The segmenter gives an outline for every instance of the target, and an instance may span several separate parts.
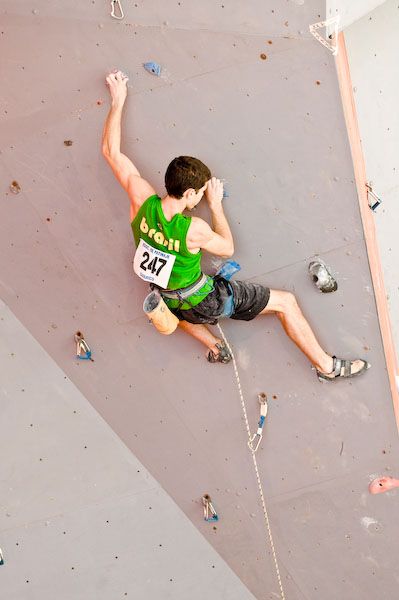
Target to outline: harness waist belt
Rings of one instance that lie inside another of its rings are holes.
[[[168,290],[160,289],[161,295],[167,298],[174,299],[185,299],[195,293],[199,290],[206,284],[207,280],[207,275],[203,274],[196,282],[190,286],[176,290]]]

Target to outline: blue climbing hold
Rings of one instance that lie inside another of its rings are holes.
[[[224,185],[223,192],[223,198],[228,198],[229,196],[229,192],[227,188],[226,189],[226,185]]]
[[[146,71],[150,73],[159,77],[161,74],[161,66],[155,62],[151,61],[144,63],[143,65]]]

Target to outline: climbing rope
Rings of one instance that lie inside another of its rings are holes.
[[[279,587],[282,600],[285,600],[285,595],[282,583],[278,562],[273,539],[269,518],[264,496],[262,484],[255,454],[255,451],[249,446],[251,451],[258,487],[260,497],[264,515],[266,527],[271,548]],[[241,404],[248,436],[249,444],[250,444],[252,437],[248,419],[246,407],[243,394],[235,357],[233,352],[219,324],[218,323],[218,328],[226,345],[232,356],[234,370],[238,388]]]

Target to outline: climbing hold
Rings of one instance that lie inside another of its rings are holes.
[[[336,16],[326,20],[327,21],[323,21],[309,25],[309,31],[320,43],[331,51],[333,55],[338,55],[338,46],[337,42],[338,36],[338,29],[340,17],[341,16],[337,15]],[[319,34],[317,30],[321,28],[326,28],[326,30],[330,31],[330,27],[334,27],[333,33],[328,34],[328,39],[333,41],[331,43],[324,38]]]
[[[228,189],[227,189],[225,184],[224,183],[223,190],[223,199],[229,197],[229,193]]]
[[[155,62],[151,61],[150,61],[143,64],[145,70],[159,77],[161,74],[161,66]]]
[[[73,141],[71,140],[64,140],[64,145],[67,146],[71,146],[73,145]]]
[[[111,17],[112,17],[116,19],[121,20],[124,18],[124,14],[122,6],[120,0],[111,0]],[[117,10],[119,14],[117,16],[115,9],[117,9]]]
[[[83,333],[79,331],[77,331],[74,336],[75,341],[76,345],[76,354],[77,358],[84,360],[91,360],[91,350],[84,338]]]
[[[4,563],[4,559],[3,554],[1,548],[0,551],[0,565],[3,565]]]
[[[202,498],[203,509],[204,515],[204,520],[208,522],[211,522],[218,521],[219,518],[211,501],[211,499],[209,495],[208,494],[204,494]]]
[[[377,494],[386,492],[391,490],[399,486],[399,479],[396,479],[390,476],[386,476],[374,479],[369,485],[369,492],[372,494]]]
[[[337,290],[338,286],[336,281],[330,272],[329,267],[320,259],[315,260],[317,261],[312,261],[309,265],[308,269],[313,281],[318,288],[321,292],[326,293],[332,292]]]
[[[21,189],[21,188],[18,182],[14,180],[11,184],[10,187],[10,191],[15,194],[16,194],[20,193]]]
[[[262,60],[266,60],[267,59],[267,55],[265,53],[261,53],[260,56],[260,57]]]
[[[225,261],[219,268],[215,275],[222,277],[227,280],[230,280],[233,275],[237,272],[241,270],[241,268],[239,264],[233,260],[229,259],[229,260]]]

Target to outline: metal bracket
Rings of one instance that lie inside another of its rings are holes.
[[[124,14],[122,6],[120,0],[111,0],[111,17],[120,20],[124,18]],[[115,13],[115,9],[116,5],[119,11],[120,15],[121,16],[117,16]]]
[[[258,449],[262,439],[263,433],[263,429],[267,413],[268,408],[267,401],[267,395],[263,392],[258,394],[258,399],[260,406],[260,418],[258,423],[258,427],[257,431],[251,438],[248,442],[248,446],[252,453],[255,453]]]
[[[202,498],[203,509],[204,513],[204,520],[208,522],[218,521],[219,518],[208,494],[204,494]]]
[[[76,345],[76,355],[78,359],[87,360],[91,360],[91,356],[92,352],[89,346],[85,340],[82,332],[77,331],[74,336],[75,341]]]
[[[312,35],[324,46],[331,51],[333,55],[338,55],[338,28],[340,17],[339,15],[320,22],[309,25],[309,30]],[[334,25],[334,32],[328,36],[331,42],[328,41],[319,34],[317,30],[324,27],[326,28],[333,25]]]
[[[368,204],[370,209],[374,212],[376,212],[377,207],[382,203],[382,200],[374,193],[372,188],[370,184],[366,183],[367,192],[368,196]],[[374,199],[371,203],[369,197],[369,195],[370,196]]]

